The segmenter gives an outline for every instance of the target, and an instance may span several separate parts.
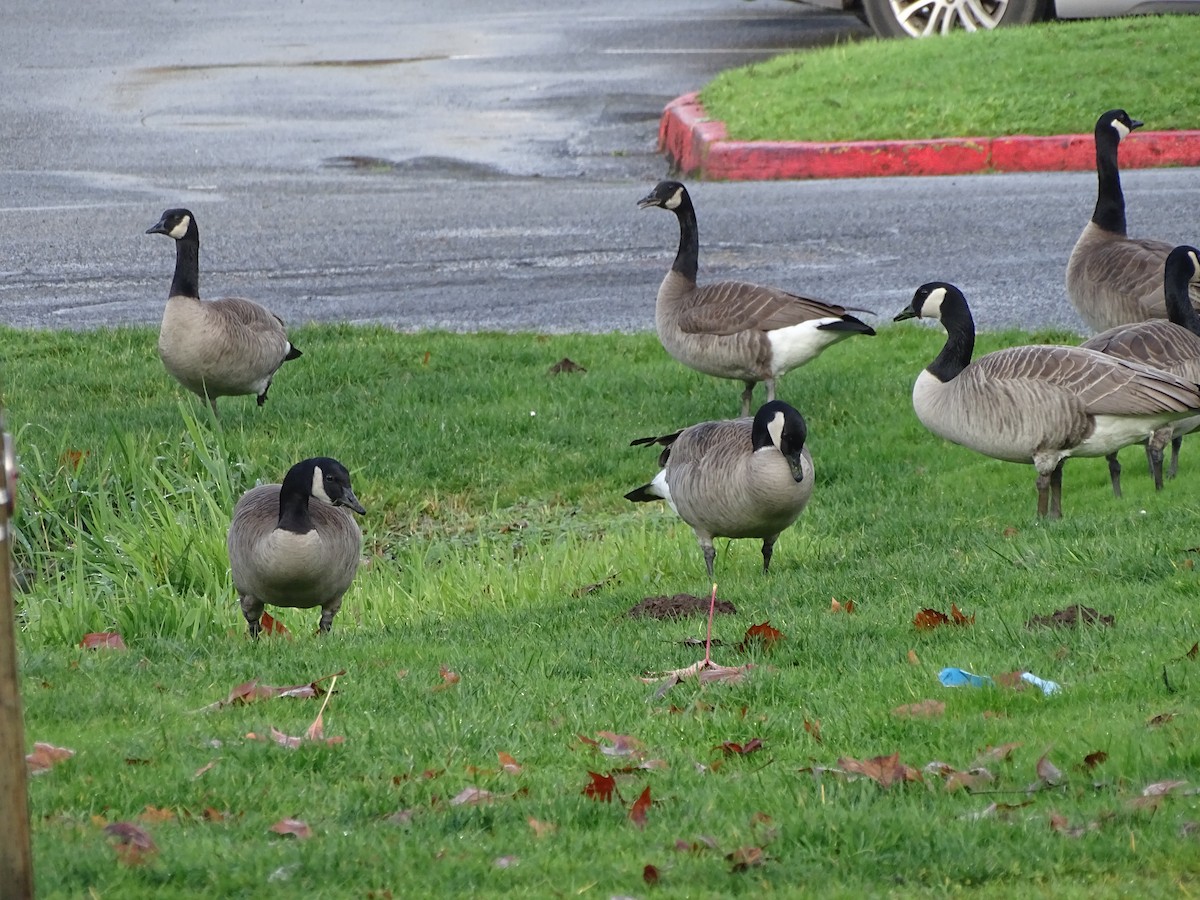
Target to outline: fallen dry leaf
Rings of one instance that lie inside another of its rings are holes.
[[[598,582],[590,583],[577,588],[571,592],[571,596],[576,598],[581,597],[596,591],[613,583],[619,583],[617,574],[609,574],[605,578]]]
[[[449,801],[451,806],[471,805],[471,806],[484,804],[493,802],[497,796],[486,790],[475,787],[467,787]]]
[[[270,831],[277,834],[294,837],[300,840],[308,839],[312,837],[312,832],[310,826],[305,822],[301,820],[290,818],[284,818],[272,825],[269,830]]]
[[[804,719],[803,724],[804,730],[818,743],[822,743],[821,732],[821,722],[818,718],[810,722],[808,719]]]
[[[920,665],[920,661],[917,655],[914,650],[910,649],[907,655],[908,662],[913,666]]]
[[[1108,758],[1108,754],[1103,751],[1095,751],[1086,755],[1081,765],[1085,771],[1090,771],[1099,765],[1105,762]]]
[[[121,863],[128,866],[137,866],[142,864],[157,852],[157,847],[148,833],[140,827],[130,822],[121,821],[104,826],[104,832],[115,839],[113,846]]]
[[[974,765],[981,765],[991,762],[997,762],[1005,760],[1009,758],[1014,750],[1022,746],[1022,742],[1011,742],[993,747],[987,747],[976,759]]]
[[[514,757],[505,752],[501,751],[497,754],[501,766],[501,770],[507,774],[519,774],[522,770],[522,766],[518,764]]]
[[[647,813],[651,805],[651,798],[650,787],[647,786],[632,805],[628,815],[630,821],[638,828],[644,828],[646,823]]]
[[[611,775],[604,775],[589,771],[588,774],[591,780],[589,784],[585,786],[581,793],[591,799],[601,802],[611,802],[616,785],[615,780]]]
[[[1159,727],[1169,723],[1176,717],[1175,713],[1168,712],[1166,713],[1156,715],[1148,719],[1146,723],[1147,727]]]
[[[950,620],[948,616],[941,612],[930,608],[923,608],[914,616],[913,625],[919,630],[930,630],[948,624]]]
[[[343,668],[335,673],[321,677],[303,685],[285,686],[273,686],[260,683],[256,678],[238,685],[232,689],[227,697],[200,709],[200,712],[213,711],[232,705],[245,705],[262,699],[279,698],[316,698],[328,692],[321,686],[321,682],[346,674]]]
[[[879,756],[866,760],[859,760],[849,757],[840,757],[836,763],[845,773],[861,775],[875,781],[885,788],[897,783],[922,780],[920,773],[912,767],[900,762],[898,751],[888,756]]]
[[[543,838],[555,832],[558,826],[554,823],[544,822],[532,817],[528,817],[527,823],[533,831],[535,838]]]
[[[848,614],[854,613],[856,605],[853,600],[846,601],[844,604],[839,602],[836,598],[831,598],[831,612],[835,613],[840,612],[844,612]]]
[[[759,644],[764,652],[770,652],[780,642],[784,639],[784,635],[769,624],[769,620],[748,628],[743,639],[737,646],[738,652],[745,652],[755,643]]]
[[[750,846],[739,848],[726,855],[726,859],[733,863],[732,872],[741,872],[753,867],[761,865],[766,862],[767,858],[764,850],[759,847]]]
[[[1061,770],[1048,760],[1048,754],[1044,754],[1037,762],[1035,769],[1038,780],[1028,788],[1030,792],[1060,785],[1064,780],[1064,776]]]
[[[1200,652],[1200,641],[1198,641],[1185,653],[1185,657],[1190,660],[1196,660]]]
[[[763,745],[761,739],[754,738],[744,744],[730,741],[721,743],[712,749],[722,750],[725,756],[740,755],[748,755],[761,749]]]
[[[568,358],[564,357],[549,368],[548,374],[555,375],[566,373],[586,373],[587,369]]]
[[[151,805],[147,804],[142,813],[138,814],[138,819],[143,822],[150,823],[157,823],[174,820],[177,814],[172,810],[168,808],[155,807]]]
[[[1070,826],[1066,817],[1052,810],[1049,814],[1049,822],[1051,830],[1070,838],[1078,838],[1091,831],[1099,828],[1099,822],[1092,822],[1079,826]]]
[[[431,690],[435,692],[443,691],[448,689],[460,682],[460,675],[444,665],[439,666],[439,672],[442,679],[441,683],[434,686]]]
[[[33,750],[25,757],[30,775],[38,775],[47,771],[59,762],[73,756],[75,751],[62,747],[57,747],[51,744],[42,742],[35,742]]]
[[[660,878],[659,871],[653,864],[646,864],[643,870],[643,881],[648,885],[652,886],[657,884]]]
[[[964,626],[975,624],[975,614],[967,616],[959,610],[956,604],[952,603],[951,610],[951,619],[955,625]]]
[[[218,760],[213,760],[196,770],[193,775],[194,779],[200,777],[213,768],[217,764]]]
[[[945,711],[945,702],[932,699],[927,699],[916,703],[903,705],[895,707],[891,711],[893,715],[902,718],[932,718],[942,716]]]
[[[269,635],[277,635],[292,640],[292,635],[282,622],[272,616],[267,612],[263,611],[260,620],[261,633]]]
[[[1112,615],[1101,615],[1094,609],[1076,604],[1056,611],[1048,615],[1036,615],[1030,618],[1025,624],[1025,628],[1050,627],[1076,627],[1080,625],[1088,625],[1097,624],[1111,627],[1116,623]]]
[[[119,633],[109,632],[85,634],[79,645],[85,650],[108,649],[123,651],[127,649],[122,637]]]

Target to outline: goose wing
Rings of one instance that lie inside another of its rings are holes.
[[[1200,337],[1183,327],[1163,319],[1153,319],[1145,322],[1115,327],[1096,335],[1081,346],[1109,355],[1162,369],[1189,378],[1200,376]]]
[[[805,297],[767,286],[732,281],[711,283],[697,288],[690,294],[687,305],[679,313],[679,325],[682,331],[689,333],[728,335],[747,330],[770,331],[822,318],[842,318],[847,314],[844,307]]]

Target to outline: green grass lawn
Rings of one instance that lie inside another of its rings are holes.
[[[723,73],[700,92],[707,114],[726,123],[730,139],[826,141],[1090,133],[1099,114],[1108,109],[1122,106],[1151,130],[1200,129],[1200,16],[1179,15],[1084,21],[1063,21],[972,34],[960,32],[930,40],[869,40],[789,54]]]
[[[1184,441],[1180,475],[1156,496],[1140,448],[1125,453],[1125,500],[1113,500],[1103,459],[1068,461],[1062,522],[1036,522],[1033,468],[996,462],[931,437],[914,418],[908,395],[918,370],[936,355],[943,332],[909,323],[852,340],[781,380],[780,394],[806,415],[817,480],[809,510],[779,539],[770,576],[763,575],[758,541],[718,542],[719,595],[738,609],[717,619],[715,659],[728,666],[754,663],[741,683],[679,684],[659,696],[643,676],[694,663],[705,619],[646,621],[625,614],[647,595],[709,592],[692,532],[661,505],[630,504],[621,497],[655,473],[656,452],[628,442],[736,412],[740,388],[681,368],[650,335],[398,334],[379,328],[312,326],[296,331],[304,356],[283,369],[263,410],[250,398],[223,399],[220,421],[162,371],[148,328],[83,333],[1,332],[9,422],[22,460],[16,562],[28,589],[17,595],[26,737],[76,751],[30,783],[38,896],[111,898],[310,896],[1186,896],[1197,891],[1200,440]],[[351,470],[364,518],[367,560],[327,638],[316,638],[317,612],[276,610],[292,636],[249,641],[234,600],[223,542],[235,497],[258,480],[278,480],[293,462],[318,453],[339,457]],[[295,686],[343,671],[322,715],[325,738],[291,749],[248,734],[302,736],[320,711],[320,699],[279,698],[203,710],[250,680]],[[885,786],[829,770],[895,753],[918,772],[933,762],[960,772],[982,765],[970,791],[934,765],[918,780]],[[936,675],[946,665],[987,675],[1025,669],[1063,685],[1056,696],[1032,688],[941,688]],[[1026,628],[1029,618],[1080,603],[1116,618],[1113,627]],[[122,862],[104,827],[132,821],[152,838],[157,851]],[[918,632],[913,617],[925,606],[949,612],[953,603],[975,623]],[[768,622],[784,635],[773,647],[737,646],[750,625]],[[86,632],[119,631],[129,650],[81,650]],[[616,779],[610,803],[584,794],[591,772]],[[1013,332],[980,335],[979,353],[1032,338]],[[906,717],[893,711],[931,699],[944,712]],[[286,817],[305,821],[311,837],[270,830]],[[550,375],[549,366],[567,356],[588,370]],[[1188,781],[1156,799],[1143,791],[1168,780]],[[632,754],[601,731],[638,739]],[[650,790],[640,825],[630,808]]]

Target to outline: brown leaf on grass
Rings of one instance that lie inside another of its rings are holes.
[[[159,851],[149,834],[139,826],[130,822],[116,822],[105,826],[103,831],[114,839],[113,846],[121,863],[127,866],[140,866]]]
[[[553,823],[541,821],[533,817],[528,817],[527,823],[533,831],[535,838],[541,839],[555,832],[558,826]]]
[[[442,681],[431,689],[434,692],[440,692],[448,689],[460,682],[460,675],[444,665],[440,665],[439,671]]]
[[[1146,723],[1147,727],[1159,727],[1169,723],[1176,717],[1176,713],[1171,712],[1156,715],[1148,719]]]
[[[81,465],[90,455],[90,451],[86,450],[71,449],[67,449],[60,454],[58,461],[60,466],[77,472]]]
[[[1038,780],[1027,787],[1027,792],[1033,792],[1060,785],[1064,782],[1065,778],[1061,770],[1048,760],[1048,753],[1039,758],[1035,768]]]
[[[571,596],[577,598],[581,597],[605,587],[610,584],[618,581],[618,576],[615,574],[609,574],[605,578],[598,582],[590,583],[577,588],[571,592]]]
[[[493,802],[496,798],[496,795],[486,790],[471,786],[464,789],[448,802],[453,806],[469,805],[471,806],[480,805]]]
[[[581,734],[577,735],[578,741],[600,752],[604,755],[614,757],[635,756],[640,758],[644,745],[638,738],[628,735],[622,735],[609,731],[600,731],[596,733],[601,740],[596,740]]]
[[[292,640],[292,635],[282,622],[273,617],[267,612],[263,611],[260,620],[261,633],[269,635],[277,635]]]
[[[507,774],[519,774],[522,770],[522,766],[518,764],[514,757],[504,751],[499,751],[498,756],[502,771]]]
[[[810,722],[806,717],[803,722],[804,729],[818,744],[822,743],[821,732],[821,722],[818,718]]]
[[[658,683],[659,687],[654,694],[654,699],[660,699],[674,686],[692,678],[696,679],[702,684],[718,682],[727,683],[737,683],[743,680],[745,676],[755,666],[750,663],[739,666],[722,666],[710,661],[706,666],[704,660],[700,660],[687,667],[670,671],[654,677],[644,677],[639,680],[646,684]]]
[[[961,789],[971,793],[994,782],[994,777],[986,768],[975,768],[967,771],[955,771],[948,774],[945,779],[944,786],[946,793],[952,793]]]
[[[859,760],[849,757],[840,757],[836,763],[845,773],[861,775],[875,781],[885,788],[897,783],[923,780],[920,774],[916,769],[900,762],[898,751],[888,756],[879,756],[866,760]]]
[[[150,823],[157,823],[174,820],[176,818],[176,814],[172,809],[157,807],[147,804],[142,812],[138,815],[138,819],[143,822]]]
[[[109,649],[123,651],[127,648],[120,633],[108,632],[101,633],[88,633],[81,639],[80,646],[86,650]]]
[[[916,666],[921,664],[919,658],[913,649],[909,649],[907,657],[909,664]]]
[[[742,872],[765,863],[768,858],[762,848],[751,846],[736,849],[725,856],[733,864],[731,872]]]
[[[632,805],[629,811],[628,818],[634,825],[640,829],[645,827],[648,811],[652,805],[650,787],[647,786]]]
[[[1015,670],[1009,672],[999,673],[993,676],[993,680],[998,686],[1015,691],[1022,691],[1026,689],[1027,683],[1022,678],[1023,670]]]
[[[943,715],[945,711],[945,702],[932,699],[927,699],[916,703],[903,705],[895,707],[891,711],[894,716],[902,718],[935,718]]]
[[[973,765],[982,765],[991,762],[997,762],[1005,760],[1009,758],[1014,750],[1022,746],[1022,742],[1011,742],[993,747],[989,746],[977,757]]]
[[[1196,660],[1200,654],[1200,641],[1198,641],[1184,654],[1187,659],[1192,660]]]
[[[834,613],[843,612],[850,614],[855,613],[856,603],[852,600],[847,600],[844,604],[839,602],[836,598],[831,598],[831,607],[830,611]]]
[[[761,739],[754,738],[744,744],[728,741],[714,747],[713,749],[721,750],[725,756],[741,755],[742,756],[748,755],[762,749],[763,745]]]
[[[1179,788],[1186,786],[1189,782],[1182,780],[1166,780],[1168,781],[1157,782],[1149,785],[1142,790],[1142,796],[1161,796],[1169,794],[1175,791]]]
[[[948,616],[937,610],[930,608],[923,608],[914,616],[913,625],[919,630],[931,630],[940,626],[949,624],[950,620]]]
[[[651,886],[657,885],[660,877],[659,871],[653,864],[646,864],[643,870],[643,882]]]
[[[43,742],[35,742],[33,750],[25,757],[29,774],[36,775],[46,772],[59,762],[73,756],[75,751]]]
[[[952,603],[951,610],[951,619],[954,625],[963,626],[973,625],[975,621],[975,614],[968,616],[959,610],[956,604]]]
[[[1083,760],[1081,765],[1084,771],[1091,771],[1097,766],[1105,762],[1108,758],[1108,754],[1104,751],[1095,751],[1086,755]]]
[[[784,635],[769,624],[769,620],[748,628],[743,639],[737,646],[738,652],[745,652],[755,643],[759,644],[764,652],[769,652],[774,649],[775,645],[784,639]]]
[[[1097,624],[1111,627],[1116,623],[1112,615],[1102,615],[1092,608],[1076,604],[1056,611],[1048,615],[1036,615],[1032,617],[1025,623],[1025,627],[1030,629],[1040,627],[1076,627],[1080,625],[1088,625]]]
[[[193,776],[194,780],[199,778],[214,767],[217,764],[218,760],[213,760],[199,768],[194,772]]]
[[[265,699],[276,698],[313,698],[321,696],[328,691],[320,685],[324,680],[336,678],[346,673],[344,668],[336,672],[322,677],[305,684],[289,686],[273,686],[260,683],[256,678],[238,685],[232,689],[227,697],[200,709],[200,712],[217,710],[232,705],[243,705]]]
[[[284,836],[289,836],[297,838],[299,840],[304,840],[312,837],[312,832],[310,826],[302,820],[291,818],[283,818],[270,827],[269,831]]]
[[[565,357],[548,368],[548,374],[555,375],[566,373],[586,373],[588,369]]]
[[[1078,838],[1089,832],[1099,828],[1099,822],[1092,822],[1078,826],[1071,826],[1066,817],[1052,810],[1049,814],[1049,824],[1052,831],[1071,838]]]
[[[588,774],[591,780],[582,790],[582,794],[598,802],[611,802],[616,785],[615,780],[611,775],[604,775],[589,771]]]
[[[960,818],[976,821],[982,819],[994,817],[1006,818],[1012,813],[1024,807],[1031,805],[1034,801],[1028,800],[1017,804],[997,803],[992,803],[983,809],[975,812],[963,814]]]

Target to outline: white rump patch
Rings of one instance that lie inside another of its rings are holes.
[[[191,219],[190,216],[184,216],[177,225],[168,232],[168,235],[175,240],[180,240],[185,236],[190,226]]]
[[[840,330],[821,330],[819,326],[839,321],[840,317],[823,317],[766,332],[771,349],[770,369],[777,376],[805,364],[815,358],[829,345],[852,336],[855,332]]]
[[[311,488],[311,495],[331,504],[334,502],[326,492],[323,485],[323,472],[320,466],[314,466]]]

